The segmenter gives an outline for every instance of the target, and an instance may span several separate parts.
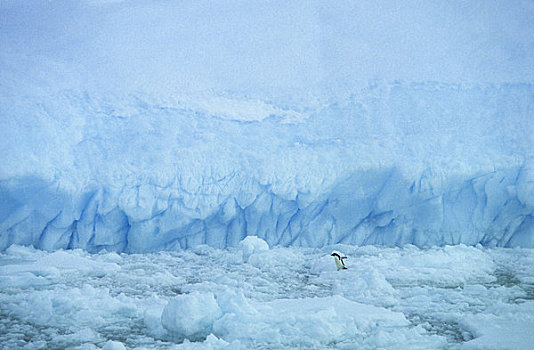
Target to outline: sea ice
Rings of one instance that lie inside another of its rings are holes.
[[[251,255],[248,262],[243,260],[241,248],[216,249],[206,246],[184,251],[135,254],[100,253],[92,254],[77,250],[46,252],[14,245],[0,255],[0,343],[7,348],[59,348],[100,349],[111,341],[122,343],[125,348],[154,349],[297,349],[301,348],[368,349],[525,349],[532,343],[529,329],[534,328],[532,250],[455,246],[427,248],[336,245],[323,248],[275,247]],[[334,248],[347,254],[348,270],[337,270],[330,254]],[[54,265],[54,273],[46,273],[35,267],[38,261],[65,262]]]
[[[126,350],[126,349],[122,343],[110,340],[103,346],[102,350]]]
[[[268,244],[263,240],[257,237],[253,236],[248,236],[239,243],[239,246],[242,252],[244,261],[248,261],[252,254],[270,250]]]
[[[221,316],[221,311],[212,293],[201,293],[196,292],[177,296],[169,302],[169,304],[165,307],[161,316],[161,322],[164,328],[179,339],[185,339],[194,340],[203,339],[212,332],[213,323]]]

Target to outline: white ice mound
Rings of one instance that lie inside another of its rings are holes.
[[[116,341],[109,340],[104,346],[102,349],[103,350],[126,350],[125,346],[120,342]]]
[[[300,348],[323,348],[335,344],[353,344],[358,341],[362,349],[374,349],[377,345],[387,348],[396,344],[401,337],[406,346],[415,345],[435,348],[443,345],[443,338],[430,336],[421,328],[414,327],[402,313],[349,300],[339,295],[323,297],[292,299],[282,299],[266,302],[261,302],[247,298],[240,292],[230,291],[217,294],[216,300],[211,293],[197,293],[179,296],[171,301],[164,310],[161,318],[163,326],[172,335],[187,339],[183,344],[188,344],[188,340],[219,339],[236,346],[266,348],[284,346]]]
[[[383,346],[391,345],[398,336],[403,337],[408,344],[422,341],[432,343],[436,340],[431,337],[423,338],[421,330],[414,329],[402,313],[393,312],[386,309],[358,303],[348,300],[341,296],[334,296],[318,298],[284,299],[267,302],[259,302],[249,301],[241,295],[235,295],[224,298],[226,305],[224,315],[213,324],[214,334],[230,342],[238,341],[242,344],[270,348],[282,345],[301,348],[322,348],[334,344],[359,341],[362,349],[374,347],[377,343]]]
[[[82,255],[87,253],[78,252],[78,254],[74,253],[68,253],[64,251],[56,251],[37,260],[36,265],[43,267],[54,267],[63,270],[71,270],[94,276],[100,276],[105,274],[114,272],[120,269],[119,265],[113,262],[104,262],[94,261],[91,259],[85,257]]]
[[[208,293],[194,292],[190,294],[180,295],[171,300],[164,309],[161,318],[161,322],[164,328],[174,337],[180,339],[188,339],[193,341],[203,339],[211,333],[213,324],[222,314],[221,310],[214,297],[213,293]]]
[[[72,273],[83,276],[96,277],[101,277],[107,274],[111,274],[120,270],[120,266],[113,262],[107,262],[95,261],[83,256],[88,253],[78,250],[73,252],[57,251],[43,256],[33,262],[25,264],[4,266],[0,267],[0,275],[7,276],[22,276],[29,273],[34,276],[47,276],[49,277]],[[9,250],[11,254],[21,247],[11,246],[17,248]]]
[[[262,239],[255,236],[248,236],[239,243],[239,246],[242,252],[244,261],[248,261],[248,260],[252,254],[270,250],[269,249],[269,245]]]
[[[209,334],[205,341],[201,342],[191,342],[187,340],[180,344],[176,345],[173,349],[178,350],[245,350],[246,348],[241,347],[239,343],[234,343],[230,344],[223,340],[218,338],[212,334]]]
[[[314,274],[320,274],[327,271],[335,271],[337,270],[334,259],[332,256],[325,254],[326,255],[322,256],[314,261],[312,263],[310,267],[310,272]]]

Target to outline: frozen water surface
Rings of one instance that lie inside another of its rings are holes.
[[[225,1],[103,0],[0,0],[0,348],[13,349],[404,349],[534,349],[534,5],[528,0],[335,2],[324,0]],[[330,254],[335,249],[347,255],[348,270],[338,271]]]
[[[134,254],[101,253],[91,254],[81,250],[58,251],[50,253],[20,246],[12,246],[0,255],[0,343],[4,349],[42,349],[46,348],[113,349],[129,348],[150,349],[355,349],[526,349],[534,347],[534,250],[470,247],[462,245],[423,249],[412,246],[401,248],[339,245],[323,248],[275,247],[271,249],[249,249],[263,245],[244,242],[239,248],[217,249],[202,245],[186,251]],[[349,257],[346,261],[349,270],[337,271],[330,253],[332,249],[342,250]]]

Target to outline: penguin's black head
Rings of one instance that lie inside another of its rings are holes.
[[[342,258],[338,255],[340,254],[334,253],[332,253],[331,256],[338,257],[336,258],[340,259]]]

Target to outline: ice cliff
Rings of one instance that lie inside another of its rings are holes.
[[[1,248],[13,244],[31,244],[46,249],[73,248],[142,251],[184,248],[200,243],[220,247],[237,244],[246,235],[258,235],[270,244],[316,246],[335,243],[444,245],[462,243],[507,246],[534,244],[534,169],[532,165],[533,135],[534,87],[527,85],[469,87],[429,84],[400,84],[361,91],[358,95],[315,111],[296,111],[254,102],[218,97],[217,104],[233,104],[232,110],[251,107],[256,114],[232,117],[178,101],[168,103],[121,98],[114,101],[64,93],[41,103],[32,100],[14,104],[2,103],[2,113],[12,118],[2,120],[2,178],[0,182],[1,214]]]
[[[202,243],[217,247],[234,246],[247,235],[257,235],[272,245],[321,246],[334,243],[430,246],[463,243],[473,245],[534,247],[534,78],[532,22],[527,20],[532,9],[525,4],[511,9],[501,4],[489,11],[482,3],[466,14],[453,6],[421,4],[400,8],[389,0],[387,10],[346,5],[329,6],[319,1],[262,5],[194,3],[96,1],[47,3],[2,1],[0,10],[6,20],[0,26],[0,38],[5,45],[0,58],[0,251],[14,243],[46,249],[75,248],[139,252],[186,248]],[[486,29],[493,12],[499,11],[499,19]],[[453,17],[457,19],[453,27],[439,27]],[[427,17],[438,13],[443,17],[430,21]]]

